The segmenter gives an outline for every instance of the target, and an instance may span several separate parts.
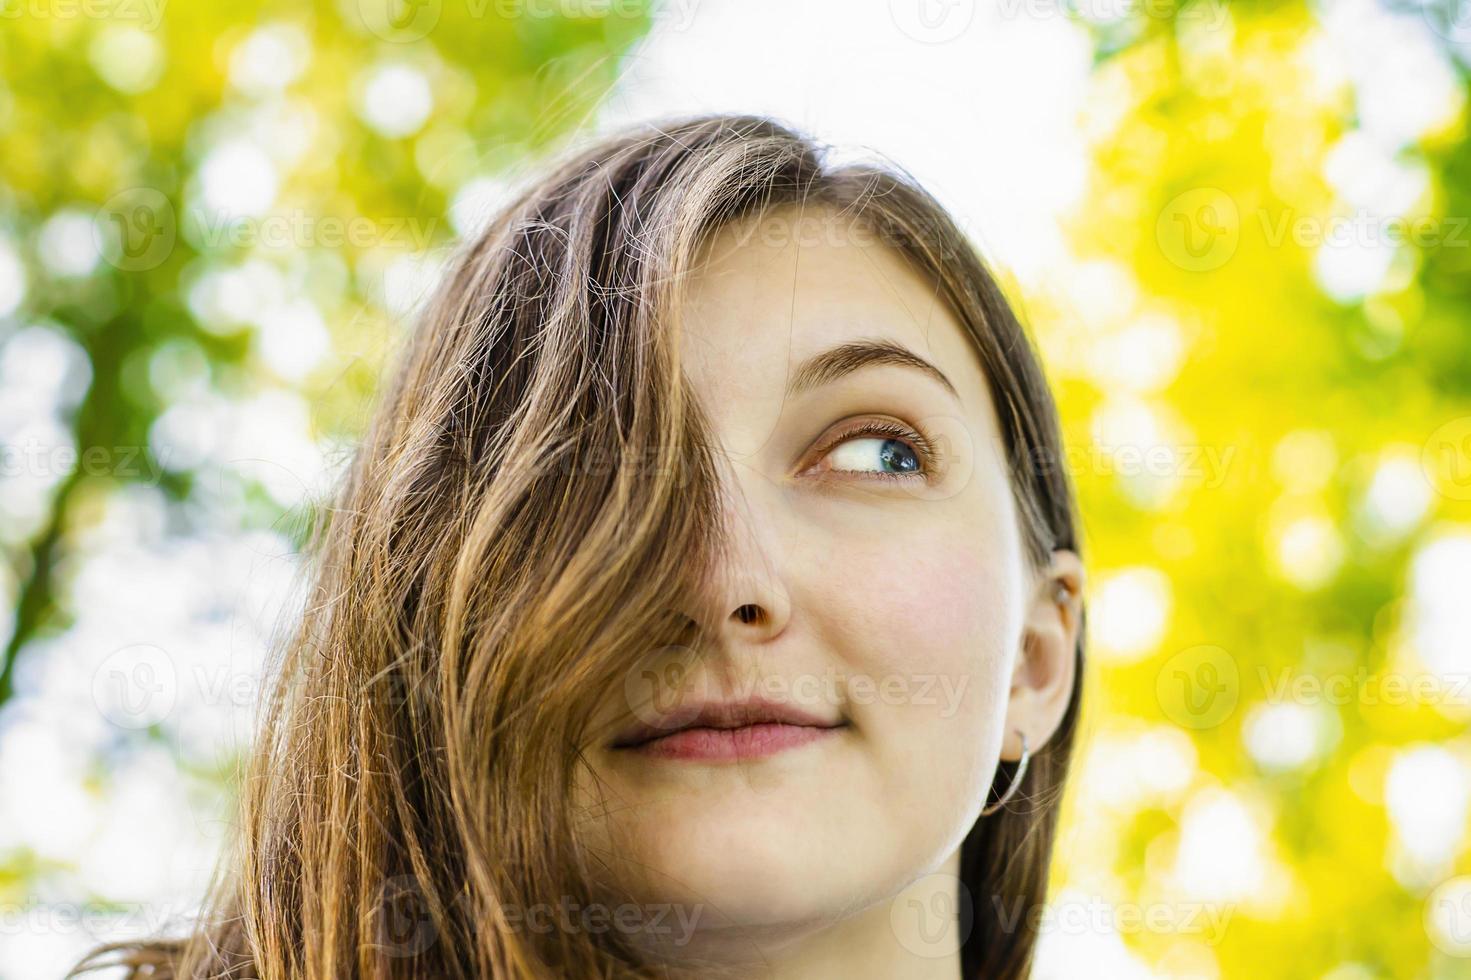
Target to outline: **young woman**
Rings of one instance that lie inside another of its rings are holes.
[[[1082,683],[1083,575],[1053,402],[1025,332],[951,217],[907,176],[877,164],[830,165],[820,145],[765,118],[713,114],[627,130],[562,158],[465,247],[425,311],[318,542],[315,587],[242,782],[242,821],[205,916],[188,938],[102,948],[78,968],[123,962],[135,977],[458,977],[1021,978],[1029,968]]]

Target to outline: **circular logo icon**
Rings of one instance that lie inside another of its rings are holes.
[[[166,196],[155,188],[135,187],[115,194],[99,208],[94,220],[94,238],[97,249],[107,262],[120,270],[133,272],[151,270],[163,263],[171,253],[177,238],[177,226],[174,209]]]
[[[437,937],[431,910],[416,878],[411,875],[397,875],[385,879],[381,893],[380,913],[376,918],[377,933],[375,948],[390,957],[409,957],[418,955],[430,947]]]
[[[916,431],[925,433],[924,445],[914,445],[914,454],[921,466],[929,469],[927,475],[912,474],[872,485],[872,492],[882,495],[892,494],[890,487],[897,487],[910,497],[926,500],[941,500],[953,498],[965,489],[974,474],[977,448],[969,428],[961,418],[947,415],[923,417]],[[885,453],[890,449],[889,442],[901,444],[915,441],[910,438],[890,437],[886,432],[855,435],[852,440],[873,440],[885,444]],[[863,490],[864,484],[855,481],[855,487]]]
[[[1433,0],[1421,4],[1422,14],[1431,30],[1439,36],[1456,45],[1464,45],[1471,42],[1471,0]]]
[[[1213,188],[1197,188],[1178,195],[1165,205],[1156,222],[1156,239],[1165,257],[1179,268],[1193,272],[1205,272],[1220,268],[1233,256],[1239,244],[1240,230],[1239,212],[1235,201],[1223,191]]]
[[[1444,953],[1457,957],[1471,957],[1471,876],[1461,875],[1444,881],[1428,896],[1424,910],[1424,927],[1433,944]]]
[[[694,651],[684,645],[663,646],[645,658],[625,675],[624,690],[626,703],[633,714],[640,722],[655,728],[680,724],[675,716],[684,707],[701,703],[707,693],[713,698],[718,692],[708,691],[707,672],[696,669]]]
[[[1240,697],[1240,679],[1238,666],[1234,658],[1223,648],[1209,645],[1199,645],[1182,650],[1169,658],[1161,668],[1156,679],[1156,697],[1163,713],[1181,727],[1195,729],[1208,729],[1223,723],[1234,711]]]
[[[358,14],[367,30],[381,39],[393,43],[412,43],[425,37],[437,26],[442,12],[442,0],[356,0]]]
[[[942,44],[956,39],[969,28],[975,17],[975,0],[890,0],[889,6],[891,18],[900,31],[913,40],[928,44]]]
[[[177,695],[177,674],[172,660],[163,649],[149,644],[137,644],[114,651],[100,663],[92,678],[92,693],[94,704],[109,721],[122,728],[143,729],[159,723],[173,710]]]
[[[902,891],[890,904],[890,925],[895,936],[907,951],[924,958],[940,958],[954,956],[969,937],[974,926],[974,910],[973,897],[964,882],[958,876],[937,871],[922,878]]]
[[[1457,500],[1471,500],[1471,416],[1464,416],[1451,421],[1440,427],[1430,436],[1422,450],[1421,461],[1423,469],[1433,488],[1446,497]]]

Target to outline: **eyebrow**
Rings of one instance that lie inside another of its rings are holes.
[[[787,387],[788,396],[794,396],[837,380],[862,368],[873,365],[898,365],[917,369],[937,380],[954,396],[959,399],[956,388],[942,371],[932,363],[899,344],[889,340],[866,339],[842,343],[826,349],[804,360],[790,377]]]

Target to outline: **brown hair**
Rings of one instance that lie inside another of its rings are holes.
[[[786,206],[825,206],[862,220],[934,283],[975,341],[1004,437],[1029,560],[1039,570],[1053,548],[1079,548],[1053,401],[1026,334],[971,245],[942,207],[900,168],[873,162],[828,165],[825,147],[765,117],[719,114],[663,120],[604,137],[563,156],[462,247],[424,311],[337,498],[313,535],[317,567],[303,619],[286,649],[241,786],[241,819],[199,923],[187,937],[101,946],[72,971],[127,965],[130,977],[638,977],[665,975],[616,931],[530,933],[507,926],[504,911],[592,890],[587,856],[578,850],[572,788],[590,710],[651,643],[679,626],[670,609],[692,608],[723,534],[707,425],[681,371],[670,325],[678,322],[679,285],[717,227]],[[1032,758],[1022,792],[997,814],[979,819],[962,846],[962,877],[974,922],[961,953],[966,977],[1025,977],[1036,941],[1031,910],[1044,901],[1057,809],[1076,728],[1084,649],[1079,639],[1075,688],[1060,729]],[[995,786],[1007,787],[1015,764],[1001,764]]]

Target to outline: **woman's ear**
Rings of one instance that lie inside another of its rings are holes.
[[[1080,558],[1071,550],[1060,549],[1053,551],[1049,566],[1039,578],[1025,614],[1021,644],[1011,682],[1003,756],[1011,762],[1020,756],[1021,742],[1014,732],[1018,729],[1026,734],[1028,751],[1035,752],[1049,740],[1062,721],[1076,681],[1076,648],[1081,622],[1084,574]]]

